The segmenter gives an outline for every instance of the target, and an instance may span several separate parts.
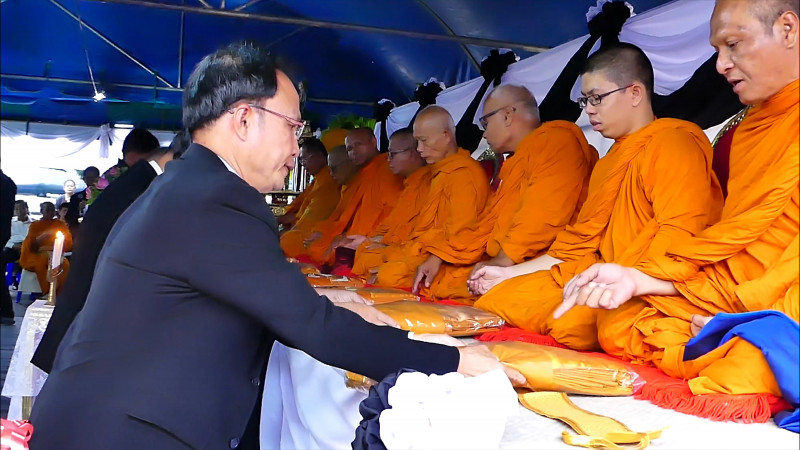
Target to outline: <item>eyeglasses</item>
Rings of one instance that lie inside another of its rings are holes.
[[[578,106],[582,109],[586,108],[587,104],[593,106],[597,106],[601,104],[602,99],[613,93],[624,90],[634,85],[630,83],[630,85],[623,87],[607,92],[603,94],[597,94],[580,97],[577,100]]]
[[[247,106],[267,112],[274,115],[282,118],[293,128],[296,139],[300,139],[304,130],[305,122],[301,120],[295,119],[285,115],[256,104],[247,104]],[[232,114],[237,108],[232,108],[227,111]]]
[[[392,152],[387,152],[387,158],[390,160],[396,157],[400,154],[410,151],[415,150],[415,148],[414,147],[410,147],[408,148],[403,150]]]
[[[512,107],[512,111],[516,111],[516,108],[510,105],[506,105],[496,109],[482,116],[478,119],[481,129],[485,131],[487,127],[489,118],[494,115],[506,108],[510,106]]]

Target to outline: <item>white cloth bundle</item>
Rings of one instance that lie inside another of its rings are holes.
[[[388,449],[485,449],[498,447],[505,430],[507,418],[518,413],[517,396],[509,380],[502,371],[497,370],[475,377],[469,378],[457,373],[430,376],[417,372],[405,373],[399,376],[395,385],[388,392],[388,401],[392,408],[382,411],[379,421],[381,439]]]

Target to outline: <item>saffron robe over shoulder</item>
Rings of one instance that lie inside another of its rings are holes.
[[[72,237],[67,224],[57,219],[41,219],[30,224],[27,235],[21,246],[19,263],[22,268],[35,273],[42,293],[47,294],[50,288],[50,284],[47,280],[47,274],[51,258],[50,253],[46,250],[52,250],[55,238],[56,232],[61,231],[64,235],[63,251],[68,253],[72,248]],[[62,273],[58,276],[57,291],[61,290],[69,270],[69,262],[65,257],[62,261]],[[49,231],[51,235],[40,247],[39,252],[33,251],[34,243],[39,236]]]
[[[486,208],[473,232],[466,232],[454,237],[454,241],[450,244],[454,252],[447,257],[450,264],[445,264],[431,287],[423,290],[422,295],[431,298],[475,299],[467,290],[466,282],[474,264],[484,259],[497,256],[501,251],[516,263],[520,263],[544,253],[567,224],[574,222],[587,195],[590,175],[598,157],[597,151],[587,141],[582,131],[574,123],[558,120],[543,124],[523,139],[511,157],[504,162],[499,174],[500,183],[498,189],[491,195]]]
[[[597,311],[586,307],[575,307],[557,321],[552,318],[552,313],[561,302],[563,286],[574,276],[597,262],[614,262],[630,266],[636,266],[664,253],[670,244],[690,237],[718,219],[722,204],[721,189],[712,169],[712,148],[702,130],[692,123],[675,119],[658,119],[637,131],[617,140],[606,156],[598,161],[590,179],[588,197],[579,214],[576,223],[558,234],[547,254],[564,261],[548,271],[541,271],[507,280],[496,286],[479,299],[476,306],[498,313],[515,326],[551,336],[563,344],[576,349],[598,349],[596,322]]]
[[[761,351],[745,341],[735,338],[697,360],[682,362],[685,344],[691,337],[690,324],[691,314],[712,315],[722,312],[737,313],[764,310],[777,310],[798,321],[800,306],[798,299],[798,268],[800,264],[798,242],[798,195],[800,149],[798,105],[798,82],[794,81],[762,104],[753,107],[734,133],[731,146],[728,193],[720,221],[693,237],[674,241],[667,249],[667,255],[639,266],[640,270],[657,278],[673,281],[681,296],[647,296],[629,301],[618,311],[604,313],[599,324],[601,342],[606,351],[637,362],[654,364],[670,375],[688,378],[693,393],[780,393]]]
[[[420,213],[416,218],[410,240],[402,244],[387,249],[387,262],[379,267],[377,280],[379,285],[389,287],[410,288],[417,268],[429,255],[433,254],[447,261],[449,256],[456,253],[451,244],[457,242],[457,236],[470,231],[470,227],[477,227],[477,219],[484,209],[489,193],[489,181],[479,163],[473,159],[466,150],[460,149],[457,153],[448,156],[431,166],[432,177],[430,190]]]
[[[430,189],[432,174],[430,166],[423,166],[404,179],[404,187],[393,210],[381,223],[375,232],[368,237],[381,236],[381,244],[388,246],[401,244],[409,239],[417,217],[422,210],[426,198]],[[372,242],[366,240],[356,251],[352,272],[358,275],[365,276],[384,262],[384,248],[368,249]]]
[[[379,154],[362,167],[348,184],[348,191],[352,190],[347,199],[342,192],[342,200],[329,218],[317,224],[311,232],[319,232],[323,235],[309,246],[306,253],[314,262],[320,264],[332,262],[333,252],[326,256],[325,254],[334,238],[342,234],[353,235],[369,235],[375,230],[383,219],[389,214],[396,203],[402,188],[402,178],[391,172],[386,154]]]

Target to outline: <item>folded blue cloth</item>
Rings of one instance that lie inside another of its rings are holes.
[[[754,312],[734,314],[720,313],[705,325],[699,334],[688,342],[684,354],[684,360],[693,360],[718,347],[734,337],[738,336],[760,349],[763,353],[777,381],[783,396],[796,409],[792,412],[781,412],[774,418],[779,427],[798,433],[800,426],[800,388],[800,325],[785,314],[777,311],[758,311]]]

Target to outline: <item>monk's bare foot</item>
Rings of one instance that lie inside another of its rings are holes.
[[[691,320],[691,331],[693,336],[697,336],[705,325],[713,318],[710,316],[692,315]]]

